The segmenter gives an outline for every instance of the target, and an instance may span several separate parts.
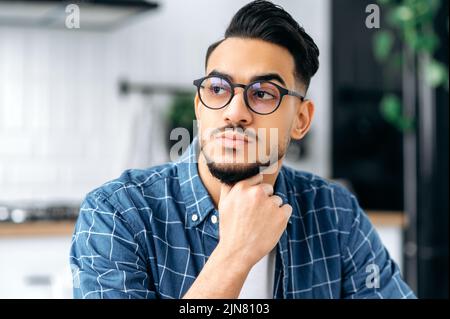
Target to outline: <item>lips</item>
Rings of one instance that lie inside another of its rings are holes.
[[[225,132],[223,133],[218,135],[216,138],[220,138],[225,139],[236,141],[248,142],[248,137],[242,134],[233,132]]]
[[[247,136],[243,134],[238,133],[231,131],[227,132],[224,132],[216,136],[215,139],[218,142],[224,147],[228,148],[232,148],[243,147],[243,146],[248,144],[249,140]]]

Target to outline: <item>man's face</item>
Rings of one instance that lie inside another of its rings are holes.
[[[195,98],[195,111],[199,126],[199,131],[201,152],[207,162],[212,175],[218,178],[224,183],[232,184],[257,174],[261,168],[275,163],[280,165],[291,138],[299,138],[292,128],[298,127],[300,108],[302,103],[299,98],[287,95],[283,97],[281,104],[272,114],[264,115],[255,113],[246,106],[243,95],[245,91],[241,88],[235,88],[235,94],[231,101],[226,107],[216,110],[205,107],[197,94]],[[256,39],[228,38],[219,45],[212,53],[209,58],[206,72],[207,76],[213,71],[228,75],[232,83],[249,84],[254,77],[269,74],[277,74],[281,80],[275,78],[270,81],[288,89],[304,93],[303,87],[300,87],[294,77],[294,59],[287,49],[268,42]]]

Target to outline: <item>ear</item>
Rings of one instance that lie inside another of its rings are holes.
[[[295,116],[293,124],[291,130],[291,139],[298,140],[303,138],[309,130],[311,125],[314,114],[314,110],[315,108],[314,103],[310,100],[304,100],[298,107]]]
[[[198,93],[196,93],[194,99],[194,108],[196,120],[199,121],[199,105],[200,99],[199,101]]]

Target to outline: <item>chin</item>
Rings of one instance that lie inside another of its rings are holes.
[[[256,163],[251,164],[221,163],[210,162],[207,165],[211,174],[221,182],[227,185],[231,186],[240,181],[247,179],[260,173],[260,164]]]
[[[236,165],[237,169],[241,165],[251,165],[257,163],[256,159],[249,159],[244,149],[224,147],[213,147],[215,148],[210,148],[204,152],[205,158],[209,161],[207,162],[216,163],[219,165],[225,164],[228,165]]]

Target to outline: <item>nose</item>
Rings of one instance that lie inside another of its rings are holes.
[[[230,102],[224,109],[223,115],[224,119],[228,124],[241,125],[249,125],[252,120],[252,114],[250,109],[246,105],[244,99],[244,95],[243,97],[244,91],[241,89],[235,88],[235,94]]]

